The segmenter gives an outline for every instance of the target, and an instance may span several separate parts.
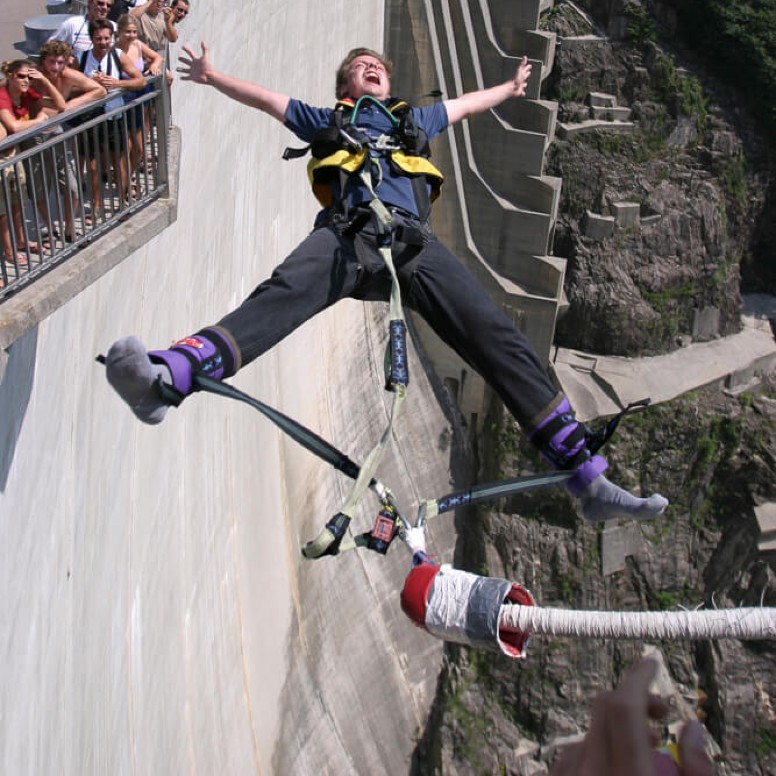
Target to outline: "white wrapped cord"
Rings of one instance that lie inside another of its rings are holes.
[[[582,638],[603,638],[659,640],[689,640],[728,639],[751,640],[776,639],[776,608],[744,608],[713,610],[638,612],[577,611],[534,606],[507,605],[500,607],[499,626],[504,629],[537,635],[564,636]]]

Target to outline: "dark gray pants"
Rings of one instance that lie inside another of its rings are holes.
[[[421,315],[437,335],[488,382],[521,425],[530,427],[533,420],[546,413],[557,392],[528,340],[493,302],[469,271],[428,231],[415,222],[396,217],[399,227],[392,242],[392,255],[400,281],[403,305]],[[236,310],[224,317],[216,326],[227,330],[240,351],[242,366],[250,363],[316,314],[344,298],[388,301],[391,287],[390,277],[376,248],[374,227],[370,222],[353,238],[331,224],[317,227]]]

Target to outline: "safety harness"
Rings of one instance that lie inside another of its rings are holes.
[[[430,149],[427,135],[415,122],[411,106],[403,100],[393,98],[385,104],[370,96],[363,96],[357,101],[345,99],[336,102],[330,125],[316,133],[311,144],[303,148],[286,148],[283,155],[286,160],[300,158],[310,152],[311,156],[307,169],[313,193],[324,208],[336,206],[344,211],[348,187],[354,174],[359,174],[365,167],[367,156],[376,162],[377,155],[386,158],[393,169],[410,180],[419,217],[422,222],[428,219],[432,204],[439,195],[444,178],[442,174],[430,161]],[[392,131],[374,140],[356,125],[359,110],[365,101],[374,103],[390,120]],[[339,197],[335,197],[334,182],[338,183]]]

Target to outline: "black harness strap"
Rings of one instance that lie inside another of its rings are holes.
[[[619,413],[615,416],[604,426],[596,430],[585,427],[585,435],[587,442],[587,447],[591,454],[595,454],[614,434],[621,420],[629,413],[639,408],[647,408],[651,403],[651,398],[644,399],[630,403]]]

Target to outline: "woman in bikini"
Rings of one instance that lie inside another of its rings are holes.
[[[117,40],[117,47],[128,56],[139,72],[152,76],[157,76],[161,74],[164,68],[164,61],[162,56],[139,39],[137,19],[129,14],[124,14],[118,19]],[[140,160],[144,158],[143,151],[143,128],[148,125],[148,107],[137,106],[128,117],[131,137],[130,154],[131,170],[137,171]],[[153,88],[153,84],[149,84],[143,92],[128,93],[127,99],[135,99]],[[146,119],[144,123],[143,117],[145,112]],[[134,195],[135,184],[132,185]]]

